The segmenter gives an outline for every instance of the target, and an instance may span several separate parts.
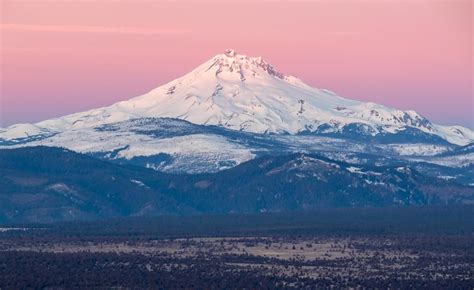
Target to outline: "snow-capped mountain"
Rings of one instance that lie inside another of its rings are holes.
[[[343,98],[328,90],[312,88],[296,77],[284,75],[260,57],[251,57],[239,54],[229,49],[223,54],[217,55],[186,75],[159,87],[141,96],[117,103],[110,106],[31,124],[18,124],[0,130],[0,140],[11,142],[42,139],[62,132],[85,129],[128,120],[143,118],[170,118],[181,119],[199,125],[218,125],[229,129],[255,133],[296,134],[338,134],[350,131],[371,136],[382,134],[394,134],[408,130],[414,130],[441,138],[452,144],[465,145],[474,141],[474,131],[458,126],[439,126],[413,111],[403,111],[372,103],[367,103]]]

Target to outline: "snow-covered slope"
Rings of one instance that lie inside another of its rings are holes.
[[[7,140],[27,138],[33,136],[35,136],[44,134],[48,134],[51,132],[50,131],[46,129],[33,124],[23,123],[19,123],[21,124],[15,124],[5,129],[0,129],[0,138],[6,139]]]
[[[474,132],[469,129],[457,126],[452,127],[436,125],[414,111],[403,111],[372,103],[368,103],[342,98],[327,90],[311,88],[295,77],[283,75],[260,57],[250,57],[239,54],[232,50],[228,50],[223,54],[217,55],[188,74],[155,89],[144,95],[114,104],[112,106],[91,110],[41,122],[33,125],[16,125],[0,130],[0,139],[9,140],[42,134],[52,134],[72,130],[96,127],[105,124],[145,117],[167,117],[181,119],[197,124],[222,126],[231,129],[259,133],[282,133],[297,134],[302,132],[329,133],[342,132],[349,125],[356,126],[358,132],[370,135],[397,133],[411,127],[426,133],[438,136],[451,143],[459,145],[470,144],[474,139]]]

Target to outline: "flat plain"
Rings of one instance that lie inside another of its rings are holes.
[[[472,289],[474,285],[474,240],[472,220],[472,207],[380,209],[348,209],[328,210],[317,213],[270,214],[260,215],[139,218],[99,222],[4,226],[0,236],[0,288],[92,288],[97,287],[150,288],[264,288],[365,288]],[[381,215],[385,216],[366,223],[358,224],[358,220]],[[443,223],[428,219],[428,216],[443,214]],[[341,218],[340,211],[347,212]],[[347,223],[350,218],[354,223]]]

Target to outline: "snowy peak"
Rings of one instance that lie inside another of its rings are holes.
[[[234,57],[236,54],[235,50],[234,50],[231,48],[230,48],[225,51],[225,55],[229,57]]]
[[[284,75],[278,71],[270,64],[261,57],[252,57],[238,53],[232,49],[228,49],[222,54],[218,54],[182,78],[180,79],[183,81],[190,81],[197,78],[201,78],[205,79],[214,77],[216,80],[229,81],[237,81],[244,82],[252,80],[257,82],[268,81],[272,78],[276,78],[280,80],[289,80],[292,78]]]
[[[224,72],[235,72],[239,74],[241,82],[246,80],[245,74],[248,74],[254,77],[265,73],[269,75],[280,79],[284,79],[285,77],[283,74],[274,69],[272,65],[265,61],[261,56],[257,57],[250,57],[236,53],[234,49],[227,49],[224,54],[215,56],[212,61],[214,61],[210,68],[217,67],[216,76]]]
[[[21,130],[13,126],[0,131],[0,139],[12,140],[16,135],[23,137],[46,132],[51,133],[95,127],[105,124],[140,118],[156,118],[163,117],[180,119],[201,125],[215,125],[237,130],[259,133],[275,133],[296,134],[303,133],[326,134],[343,134],[348,131],[371,135],[396,133],[413,128],[425,133],[438,136],[454,144],[464,145],[474,141],[474,134],[471,130],[461,127],[449,127],[436,125],[414,111],[403,111],[372,103],[367,103],[343,98],[328,90],[312,88],[297,78],[285,75],[277,70],[261,57],[252,57],[240,54],[231,48],[215,56],[184,76],[159,87],[143,95],[105,107],[91,110],[37,123],[33,125],[22,125]]]

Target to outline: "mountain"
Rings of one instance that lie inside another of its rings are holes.
[[[216,125],[231,129],[257,133],[296,134],[306,133],[325,134],[347,134],[352,133],[372,136],[380,134],[392,134],[414,129],[416,133],[438,137],[452,144],[467,145],[474,140],[474,131],[458,126],[439,126],[413,111],[404,111],[388,108],[377,104],[345,99],[328,90],[312,88],[296,77],[284,75],[260,57],[251,57],[239,54],[230,49],[223,54],[215,56],[186,75],[157,88],[144,95],[103,108],[95,109],[33,124],[17,124],[0,131],[0,138],[7,140],[23,139],[35,136],[46,136],[70,130],[95,127],[105,124],[139,118],[158,117],[175,118],[201,125]]]
[[[474,133],[469,129],[457,126],[439,126],[413,111],[402,111],[375,104],[345,99],[327,90],[312,88],[296,78],[282,74],[260,57],[249,57],[228,49],[224,54],[217,55],[185,76],[157,88],[144,95],[103,108],[95,109],[33,124],[17,124],[0,130],[0,148],[14,148],[26,146],[44,146],[61,147],[124,165],[132,164],[172,173],[194,173],[217,172],[265,155],[285,155],[295,153],[314,153],[332,159],[360,165],[376,165],[411,164],[424,174],[451,179],[467,184],[474,184],[474,154],[471,150],[474,138]]]
[[[151,177],[150,171],[154,171],[139,167],[126,167],[102,161],[92,157],[75,153],[65,149],[46,147],[28,147],[18,149],[0,150],[0,222],[10,221],[15,222],[27,221],[32,222],[47,222],[67,220],[99,219],[112,217],[136,215],[140,213],[144,214],[149,210],[154,213],[169,214],[182,212],[174,199],[156,190],[143,185],[137,181],[142,175]]]
[[[318,155],[296,153],[291,155],[268,156],[257,158],[230,169],[212,174],[192,175],[187,175],[185,181],[175,185],[179,190],[186,192],[186,196],[206,197],[214,207],[225,212],[309,210],[324,207],[368,207],[391,206],[426,205],[466,203],[474,202],[474,187],[460,185],[456,183],[437,178],[428,177],[407,166],[355,166],[349,163],[332,160]],[[222,204],[227,202],[227,210]]]
[[[92,219],[129,216],[150,216],[168,214],[282,212],[287,211],[309,210],[326,207],[366,207],[436,205],[447,204],[468,204],[474,202],[474,187],[461,185],[451,181],[427,176],[408,166],[357,166],[316,155],[300,153],[258,157],[229,169],[214,173],[196,174],[169,174],[130,165],[120,165],[63,149],[50,147],[27,147],[23,148],[0,150],[0,222],[43,222]]]

